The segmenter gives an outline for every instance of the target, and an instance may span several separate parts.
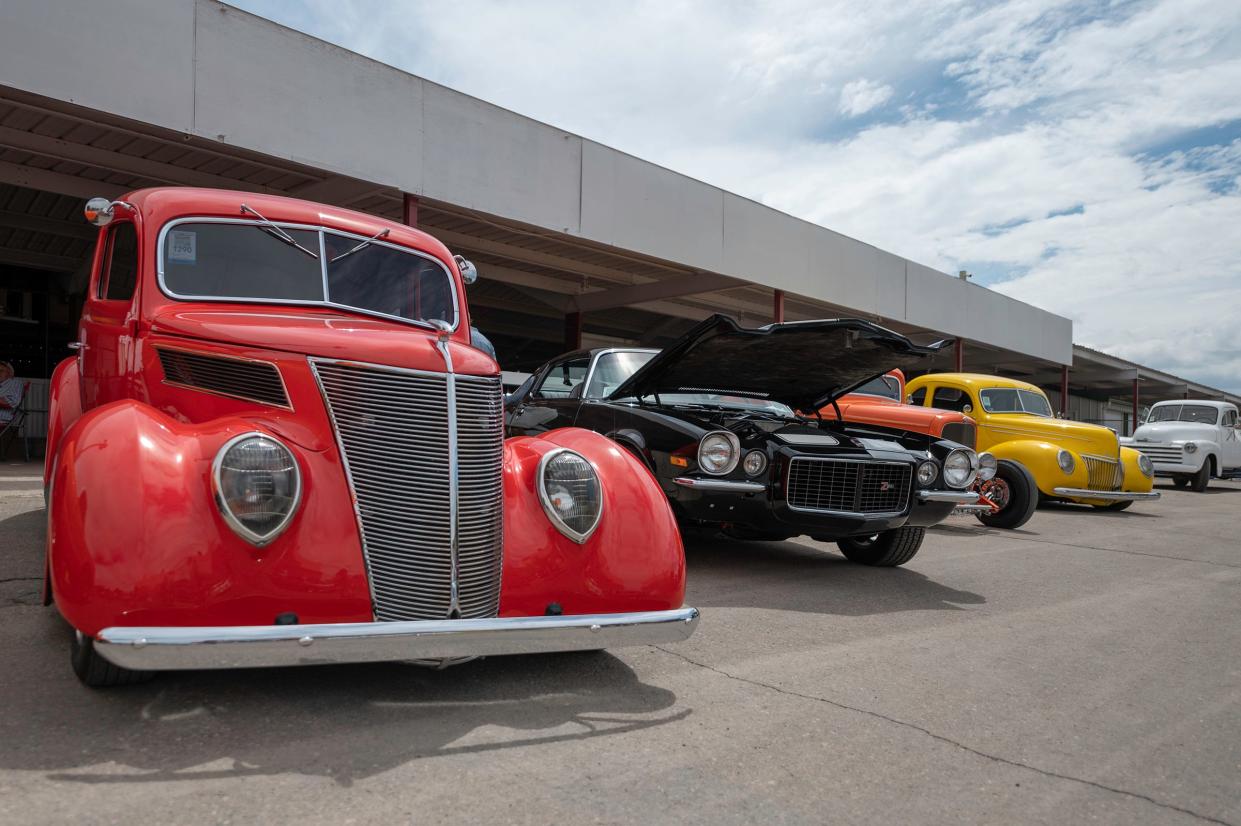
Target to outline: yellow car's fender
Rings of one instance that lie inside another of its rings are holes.
[[[1148,493],[1153,490],[1154,478],[1143,473],[1139,465],[1140,452],[1133,448],[1121,446],[1120,451],[1120,459],[1122,463],[1124,474],[1122,490],[1128,492]]]
[[[1084,488],[1087,484],[1087,470],[1080,456],[1072,451],[1067,451],[1074,457],[1074,467],[1071,473],[1064,473],[1058,462],[1058,455],[1063,448],[1053,443],[1039,440],[1015,439],[994,445],[987,450],[999,460],[1008,460],[1020,464],[1028,470],[1041,493],[1046,496],[1054,497],[1054,487],[1071,487]]]

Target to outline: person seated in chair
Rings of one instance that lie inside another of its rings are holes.
[[[13,420],[16,408],[20,405],[23,393],[23,384],[16,376],[13,366],[8,361],[0,361],[0,426],[6,425]]]

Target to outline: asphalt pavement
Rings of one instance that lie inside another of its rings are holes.
[[[494,658],[439,671],[401,664],[166,674],[145,685],[99,691],[81,687],[68,666],[69,631],[54,610],[37,605],[45,520],[36,468],[8,467],[0,479],[0,823],[414,822],[563,823],[1217,823],[1241,825],[1241,485],[1221,482],[1202,495],[1160,486],[1164,499],[1112,514],[1073,507],[1044,508],[1021,531],[991,531],[962,516],[931,532],[919,555],[905,568],[876,570],[851,565],[829,547],[810,541],[747,544],[701,535],[688,539],[689,602],[704,613],[697,635],[683,644],[587,654]]]

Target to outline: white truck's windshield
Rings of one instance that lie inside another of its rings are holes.
[[[1146,422],[1151,423],[1167,421],[1193,422],[1213,425],[1217,423],[1219,412],[1217,408],[1208,405],[1178,404],[1156,406],[1151,410]]]
[[[279,232],[261,222],[194,219],[172,223],[163,230],[159,259],[161,287],[173,297],[187,299],[326,304],[413,322],[443,322],[454,328],[457,320],[453,282],[448,270],[437,260],[382,240],[313,227],[278,225]]]

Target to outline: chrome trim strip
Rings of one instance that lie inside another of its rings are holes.
[[[692,607],[670,610],[609,614],[272,626],[196,627],[108,627],[99,632],[95,649],[107,660],[122,667],[137,670],[212,669],[453,658],[586,650],[683,641],[695,632],[700,613]]]
[[[967,505],[976,503],[980,497],[978,493],[973,491],[941,491],[919,490],[916,497],[921,501],[941,503],[946,502]]]
[[[1161,492],[1153,491],[1146,493],[1118,491],[1109,491],[1063,487],[1053,488],[1053,494],[1070,498],[1095,499],[1110,501],[1134,501],[1153,500],[1161,498]]]
[[[594,354],[591,360],[587,375],[583,383],[583,400],[590,398],[602,399],[605,397],[588,397],[586,394],[590,387],[590,383],[595,373],[598,362],[603,356],[618,353],[650,353],[655,356],[660,352],[658,349],[650,348],[613,347],[600,350]]]
[[[178,294],[166,286],[164,246],[167,233],[176,226],[186,223],[213,223],[262,226],[262,222],[235,218],[187,216],[171,220],[161,227],[157,241],[157,281],[161,291],[173,300],[211,302],[286,305],[335,308],[368,316],[391,320],[438,332],[441,328],[430,321],[402,317],[329,301],[326,255],[321,253],[320,260],[324,297],[322,301],[228,296],[203,296]],[[458,295],[458,282],[443,261],[428,253],[400,244],[374,240],[373,244],[384,246],[434,262],[441,268],[449,281],[453,304],[454,318],[450,331],[455,331],[459,328],[462,315]],[[272,221],[277,227],[318,232],[321,251],[325,249],[324,232],[346,237],[367,240],[366,236],[325,226],[276,221]]]
[[[674,483],[688,488],[710,492],[721,492],[725,491],[751,493],[764,491],[768,488],[766,484],[744,481],[734,481],[715,479],[700,479],[682,476],[672,479]]]
[[[460,615],[459,596],[459,493],[460,471],[458,452],[458,431],[457,422],[456,381],[451,354],[448,344],[448,331],[444,330],[436,341],[436,346],[444,359],[446,368],[447,422],[450,485],[449,490],[450,522],[450,588],[449,619]]]

